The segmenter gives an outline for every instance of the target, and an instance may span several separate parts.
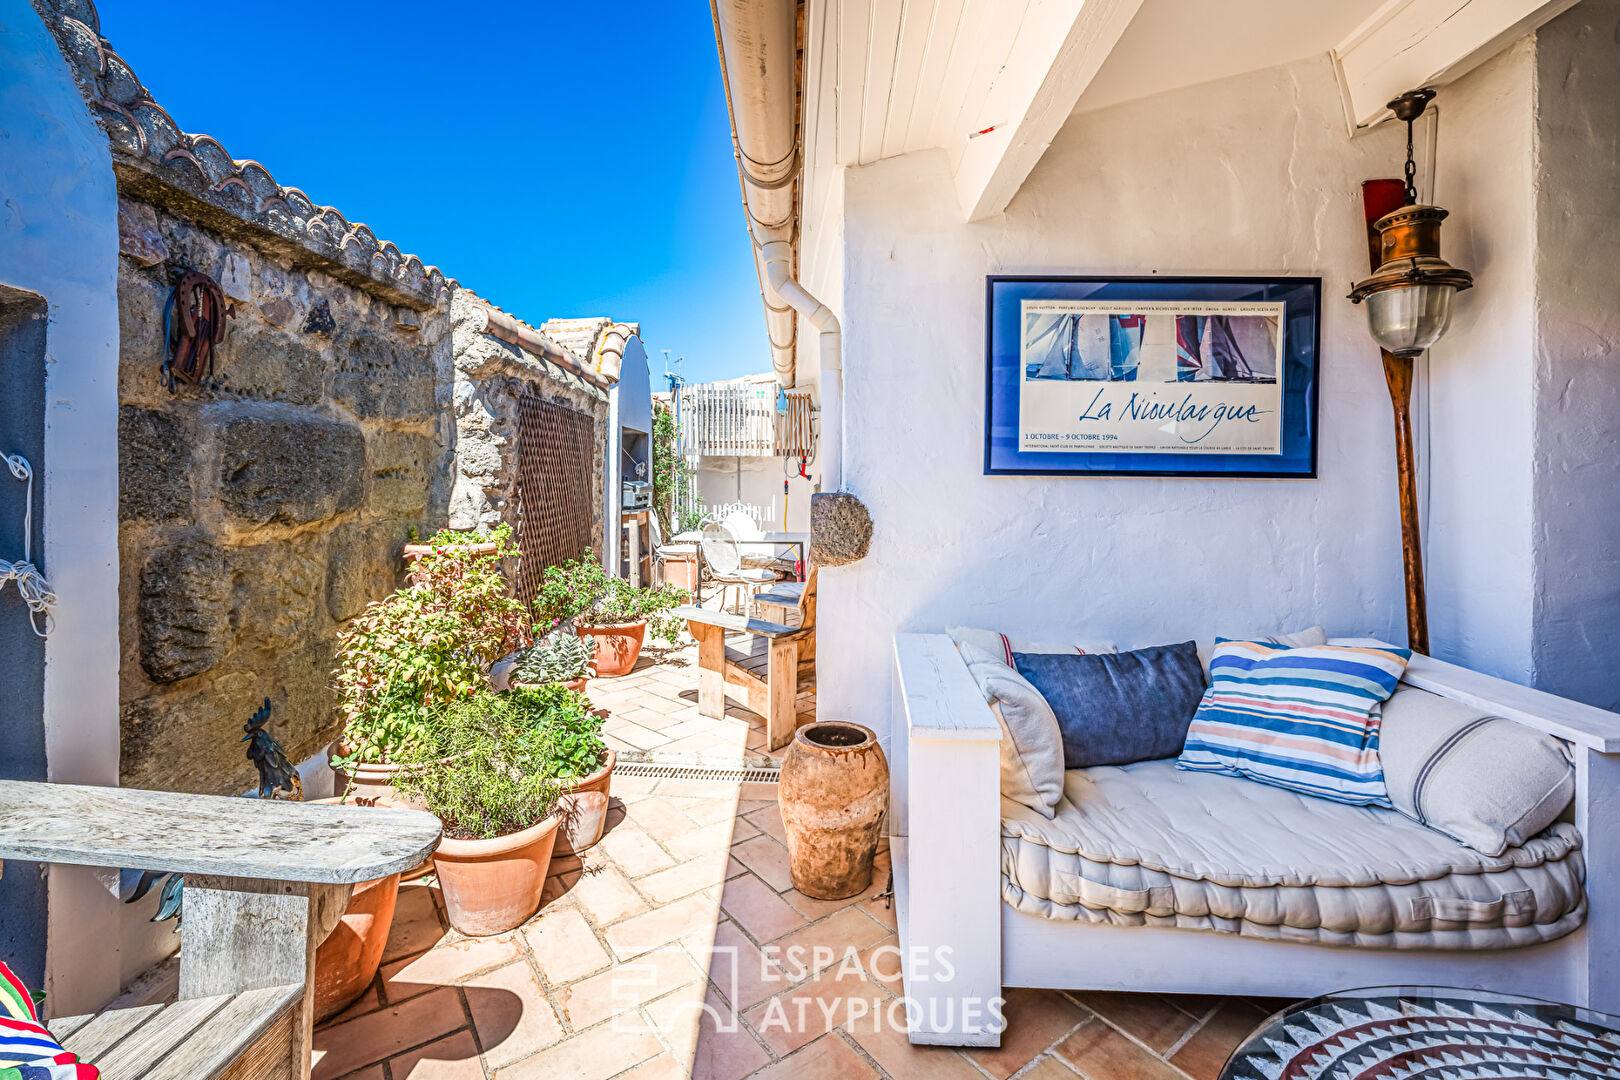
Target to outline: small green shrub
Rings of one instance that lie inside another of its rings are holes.
[[[536,641],[522,651],[510,674],[511,681],[527,683],[546,683],[570,681],[588,676],[596,649],[595,638],[578,636],[565,627],[559,627],[544,638]]]
[[[558,703],[535,697],[540,691],[518,691],[503,695],[482,690],[436,707],[425,739],[412,759],[423,767],[406,770],[395,781],[401,793],[421,801],[443,823],[445,835],[456,839],[489,839],[517,832],[537,824],[554,810],[562,787],[555,777],[557,770],[556,736],[550,724],[536,721]]]
[[[548,779],[576,780],[593,772],[600,766],[606,747],[601,735],[602,718],[591,710],[585,696],[554,682],[534,688],[518,688],[508,693],[512,706],[527,716],[530,724],[544,729],[550,756],[537,766]]]
[[[635,589],[628,581],[608,574],[588,550],[578,560],[547,568],[534,603],[535,614],[543,625],[555,627],[567,622],[588,627],[620,625],[647,619],[649,634],[675,644],[683,624],[682,620],[667,613],[689,599],[686,591],[667,584],[655,587]]]
[[[353,762],[394,762],[415,752],[428,737],[429,718],[435,706],[474,694],[485,686],[485,672],[492,661],[528,644],[529,622],[524,605],[508,596],[499,560],[512,552],[503,536],[494,555],[477,555],[463,545],[445,545],[421,557],[413,568],[413,585],[372,604],[345,629],[339,641],[335,686],[350,754],[332,760],[340,768]]]
[[[503,522],[486,534],[470,531],[462,531],[445,528],[432,535],[425,543],[432,546],[463,545],[494,543],[507,547],[511,544],[512,530],[510,525]]]

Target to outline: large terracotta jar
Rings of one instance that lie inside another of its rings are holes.
[[[799,727],[782,762],[778,800],[786,834],[792,884],[799,892],[817,899],[843,899],[859,894],[869,886],[888,797],[889,772],[885,756],[872,730],[846,721],[825,721]]]
[[[432,859],[452,927],[467,936],[485,936],[502,933],[521,925],[538,910],[558,831],[559,817],[554,814],[529,829],[488,840],[442,839]]]
[[[595,638],[597,646],[594,663],[596,676],[600,678],[618,677],[629,673],[635,665],[643,645],[647,624],[645,619],[631,623],[597,626],[576,625],[578,636]]]
[[[604,830],[610,792],[611,776],[616,764],[616,751],[607,747],[599,769],[578,781],[560,797],[559,810],[563,817],[563,824],[559,831],[555,854],[571,854],[586,850],[600,840]]]
[[[386,877],[356,884],[342,918],[316,952],[313,998],[314,1019],[317,1023],[342,1011],[362,995],[377,973],[390,931],[396,904],[400,874],[395,873]],[[313,800],[326,805],[343,802],[341,797]]]

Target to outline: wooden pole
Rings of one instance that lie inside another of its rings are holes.
[[[1398,499],[1401,525],[1408,645],[1414,652],[1429,655],[1429,643],[1424,575],[1410,411],[1414,371],[1413,361],[1382,350],[1383,366],[1391,399],[1395,431]],[[1382,179],[1363,182],[1363,197],[1369,246],[1370,270],[1376,271],[1381,262],[1381,243],[1374,222],[1405,203],[1404,181],[1396,179]]]

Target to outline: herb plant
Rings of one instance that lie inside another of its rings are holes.
[[[355,762],[397,762],[416,753],[426,743],[434,707],[477,693],[484,685],[484,673],[492,661],[528,643],[528,616],[522,604],[508,596],[499,560],[511,550],[503,539],[494,555],[478,555],[463,545],[448,545],[421,556],[413,570],[413,585],[369,606],[344,630],[339,643],[335,684],[350,753],[333,761],[340,768]]]
[[[456,530],[447,528],[439,530],[424,542],[430,546],[465,545],[494,543],[510,549],[512,534],[511,526],[503,521],[488,533]],[[507,549],[506,554],[511,555],[511,551]]]
[[[395,783],[403,794],[419,800],[443,822],[445,836],[461,839],[489,839],[517,832],[537,824],[554,810],[562,787],[557,780],[556,734],[548,723],[536,721],[562,702],[532,697],[541,691],[517,691],[506,695],[480,690],[437,706],[415,757],[424,767],[405,770]]]
[[[523,651],[510,673],[510,681],[532,684],[573,681],[588,676],[596,649],[595,638],[578,636],[565,627],[559,627],[544,638],[536,641]]]
[[[535,688],[518,688],[506,695],[513,708],[524,714],[531,725],[544,729],[549,756],[537,765],[546,777],[566,781],[577,780],[595,771],[600,767],[606,747],[601,735],[602,718],[591,710],[584,696],[557,683],[551,683]]]
[[[667,584],[638,589],[625,580],[609,574],[587,550],[578,560],[547,568],[534,603],[535,613],[543,625],[555,627],[566,623],[588,627],[623,625],[646,619],[649,634],[675,644],[684,621],[667,613],[689,599],[686,591]]]

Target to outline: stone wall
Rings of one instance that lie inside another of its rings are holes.
[[[338,734],[330,683],[339,625],[399,584],[400,548],[412,526],[427,534],[443,524],[452,482],[451,325],[444,306],[417,311],[378,298],[377,291],[273,255],[127,195],[120,202],[119,502],[122,780],[124,786],[217,793],[239,793],[255,778],[240,743],[242,725],[266,696],[274,703],[273,730],[294,762],[315,753]],[[220,282],[236,312],[215,355],[215,386],[168,391],[159,383],[164,308],[177,267],[200,269]]]
[[[517,484],[518,400],[532,392],[593,416],[595,440],[590,487],[592,494],[592,538],[602,536],[604,457],[608,424],[608,394],[563,368],[510,343],[481,332],[484,322],[478,311],[484,302],[470,291],[452,286],[450,303],[454,346],[454,406],[456,430],[455,477],[449,512],[450,527],[463,530],[484,529],[506,521],[516,530],[514,492]]]

